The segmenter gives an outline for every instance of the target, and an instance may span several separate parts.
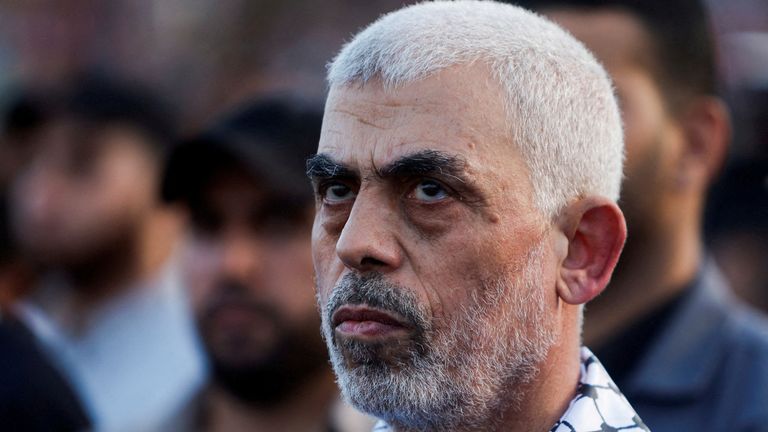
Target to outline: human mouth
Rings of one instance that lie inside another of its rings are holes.
[[[409,332],[411,327],[406,320],[397,314],[391,312],[373,308],[366,305],[345,305],[338,308],[332,315],[332,324],[338,334],[342,336],[365,340],[371,340],[395,336],[399,334]]]
[[[260,321],[261,316],[250,308],[239,305],[225,305],[217,308],[211,313],[211,317],[218,325],[226,327],[237,327],[250,325],[255,321]]]

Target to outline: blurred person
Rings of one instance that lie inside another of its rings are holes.
[[[211,368],[210,382],[185,410],[170,420],[163,430],[238,431],[354,431],[373,426],[350,408],[342,408],[321,337],[313,292],[310,234],[314,200],[304,174],[304,162],[317,146],[322,113],[279,99],[248,102],[223,118],[207,131],[181,144],[170,156],[164,180],[164,195],[170,202],[181,202],[188,211],[190,222],[182,259],[184,282],[190,291],[197,322]]]
[[[88,418],[72,387],[47,357],[34,336],[13,314],[9,307],[20,285],[26,285],[26,276],[15,249],[8,224],[6,198],[4,192],[0,197],[0,295],[4,295],[0,300],[0,427],[4,430],[36,432],[59,431],[84,431],[90,426]]]
[[[717,86],[715,56],[705,7],[697,0],[536,0],[519,2],[545,14],[581,40],[602,62],[613,79],[623,113],[627,156],[621,208],[626,213],[629,236],[610,287],[587,307],[583,339],[596,353],[652,431],[743,431],[768,430],[768,327],[763,317],[736,301],[702,241],[703,211],[709,185],[720,171],[730,137],[729,112],[716,94]]]
[[[7,195],[11,182],[25,164],[30,155],[30,138],[46,120],[48,113],[40,95],[35,92],[24,91],[14,94],[4,106],[0,120],[0,194],[2,195],[3,245],[0,273],[0,309],[8,310],[11,304],[32,286],[34,279],[34,273],[28,261],[19,252],[10,230],[8,199]]]
[[[768,267],[764,264],[768,262],[768,159],[755,158],[731,163],[714,188],[707,217],[707,237],[713,255],[725,274],[735,293],[755,307],[768,313]]]
[[[48,115],[17,144],[29,147],[29,159],[12,183],[10,201],[13,230],[21,251],[39,268],[40,280],[31,292],[13,306],[14,312],[33,333],[51,359],[72,384],[96,430],[123,431],[143,430],[175,410],[204,380],[204,364],[196,340],[186,300],[176,278],[176,267],[172,255],[180,218],[158,202],[158,191],[163,149],[173,138],[173,121],[170,110],[151,90],[130,82],[89,73],[50,91],[44,98]]]
[[[600,293],[609,280],[626,235],[623,215],[617,206],[622,169],[623,147],[620,115],[607,74],[584,47],[556,25],[520,8],[492,2],[425,2],[388,14],[359,33],[342,49],[328,70],[329,89],[318,153],[308,161],[308,172],[317,193],[312,248],[323,331],[342,393],[354,406],[383,420],[374,431],[543,431],[648,430],[594,356],[580,342],[582,305]]]

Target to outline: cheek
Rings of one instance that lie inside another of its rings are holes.
[[[421,238],[414,242],[408,249],[409,262],[415,276],[414,288],[419,287],[418,293],[429,306],[436,325],[447,324],[467,301],[479,284],[481,277],[479,266],[482,253],[469,236],[460,234],[453,231],[444,233],[438,238]]]
[[[154,205],[154,196],[153,191],[154,179],[146,175],[145,171],[136,169],[128,160],[123,164],[108,163],[108,161],[100,165],[96,174],[88,178],[76,179],[67,182],[67,187],[62,189],[60,214],[66,217],[71,230],[87,235],[100,229],[107,230],[133,223],[144,218]]]
[[[506,231],[498,225],[476,230],[453,230],[435,242],[423,241],[410,254],[419,281],[424,287],[424,294],[431,307],[435,319],[446,324],[453,319],[476,298],[483,298],[483,290],[491,282],[496,281],[503,272],[519,273],[527,261],[528,253],[538,240],[537,231],[533,229],[519,229]]]
[[[292,240],[287,239],[272,248],[272,252],[266,255],[266,277],[269,281],[266,285],[270,287],[272,298],[281,304],[284,311],[289,317],[297,319],[305,318],[309,314],[314,314],[316,306],[313,284],[313,272],[311,246],[308,238],[304,237]]]
[[[181,268],[183,277],[183,281],[188,291],[191,302],[195,310],[199,311],[202,307],[215,288],[216,278],[220,254],[217,247],[213,244],[199,240],[189,239],[183,250],[181,258]]]
[[[156,182],[154,171],[141,160],[135,157],[127,157],[123,160],[106,160],[100,167],[97,174],[87,186],[95,193],[102,190],[104,209],[113,209],[117,211],[128,212],[135,214],[143,212],[152,207],[154,202],[154,194]]]
[[[654,152],[654,146],[659,140],[661,135],[665,117],[665,111],[661,96],[652,83],[647,77],[635,75],[622,76],[618,75],[616,82],[622,97],[622,113],[625,129],[625,141],[627,156],[627,172],[631,174],[634,170],[635,166],[640,165]]]

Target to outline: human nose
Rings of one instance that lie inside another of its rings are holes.
[[[338,239],[336,246],[336,253],[346,267],[362,272],[378,271],[383,272],[390,272],[400,267],[403,257],[400,245],[395,234],[396,212],[386,207],[382,207],[375,199],[361,195],[357,197]]]
[[[264,264],[263,249],[261,242],[255,239],[250,239],[246,236],[241,234],[228,234],[221,251],[220,264],[220,270],[223,276],[236,280],[249,280],[257,276],[263,269]]]

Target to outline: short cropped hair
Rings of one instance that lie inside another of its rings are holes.
[[[623,134],[620,115],[610,80],[602,67],[582,44],[552,22],[516,6],[487,1],[423,2],[385,15],[355,36],[329,65],[328,78],[330,87],[380,80],[387,89],[423,79],[453,65],[486,64],[505,91],[503,96],[508,120],[510,145],[517,145],[529,169],[537,206],[546,216],[553,217],[572,200],[588,195],[600,195],[615,201],[619,196],[624,155]]]
[[[644,29],[650,45],[649,64],[644,65],[654,78],[668,107],[674,112],[683,107],[695,97],[703,95],[715,95],[718,91],[718,78],[716,62],[716,54],[708,11],[702,0],[513,0],[512,3],[541,12],[550,9],[558,9],[590,12],[604,10],[613,10],[626,13],[638,20]]]

